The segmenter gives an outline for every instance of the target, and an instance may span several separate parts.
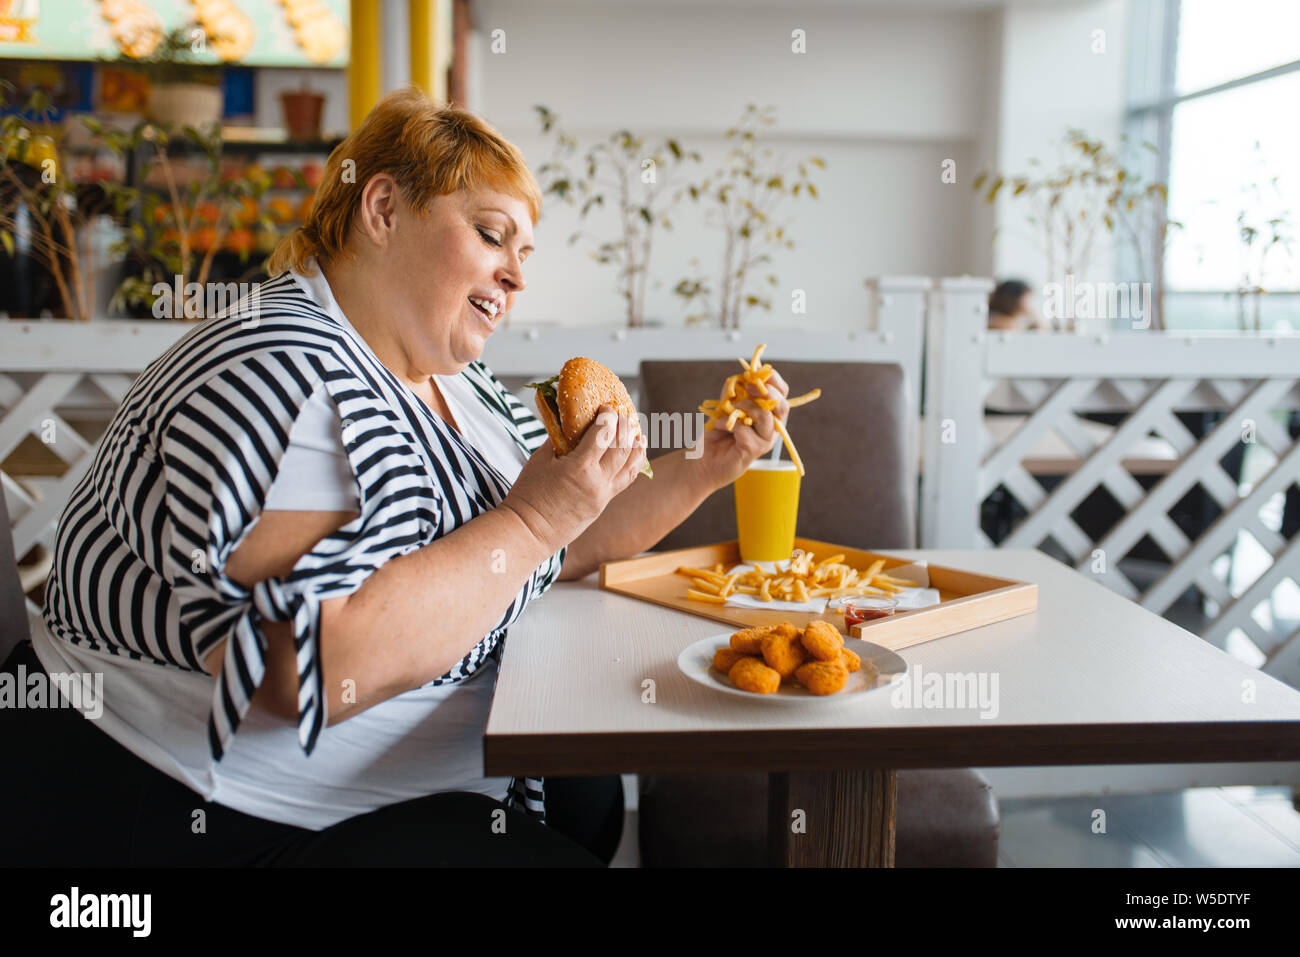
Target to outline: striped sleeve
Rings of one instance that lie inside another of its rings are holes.
[[[530,452],[535,451],[545,439],[547,435],[545,427],[538,416],[505,387],[484,363],[477,360],[474,364],[491,387],[497,404],[513,424]]]
[[[353,593],[386,561],[420,547],[441,524],[443,498],[421,461],[393,427],[391,417],[348,370],[329,355],[285,348],[242,356],[203,381],[179,403],[161,427],[159,451],[165,478],[167,511],[161,572],[176,596],[182,633],[200,660],[223,640],[226,644],[222,668],[217,678],[208,732],[213,757],[220,760],[264,677],[266,640],[260,624],[265,620],[291,622],[297,656],[299,739],[308,754],[328,720],[320,661],[320,601]],[[300,558],[290,573],[245,587],[226,573],[228,558],[255,524],[288,444],[291,427],[322,380],[346,416],[343,438],[360,491],[361,513]]]

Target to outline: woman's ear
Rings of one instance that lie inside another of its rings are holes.
[[[365,235],[377,246],[387,247],[395,227],[398,199],[397,183],[389,173],[377,173],[368,180],[363,188],[357,224]]]

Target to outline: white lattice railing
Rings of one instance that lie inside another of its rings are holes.
[[[995,491],[1020,514],[998,546],[1043,548],[1155,612],[1178,618],[1177,603],[1193,588],[1199,595],[1201,637],[1245,656],[1282,680],[1300,687],[1300,534],[1287,540],[1280,531],[1281,501],[1300,478],[1300,442],[1288,432],[1288,415],[1300,406],[1300,337],[1191,336],[1144,333],[1088,336],[986,333],[982,314],[987,283],[952,279],[942,284],[929,315],[921,520],[922,544],[932,547],[973,547],[994,545],[981,526],[981,508]],[[1170,514],[1198,487],[1220,514],[1190,531]],[[1117,518],[1101,531],[1085,532],[1078,513],[1103,489]],[[1188,412],[1214,412],[1217,419],[1198,437],[1177,415]],[[1245,453],[1240,482],[1220,462],[1233,452]],[[1138,547],[1158,549],[1166,561],[1153,563],[1131,557]],[[1115,425],[1101,425],[1080,416],[1097,412],[1119,413]]]

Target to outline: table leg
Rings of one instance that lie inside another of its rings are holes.
[[[771,866],[788,867],[894,867],[897,774],[895,770],[779,772],[769,773],[768,815],[768,855]]]

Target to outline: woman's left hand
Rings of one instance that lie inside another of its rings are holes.
[[[749,399],[738,400],[733,404],[753,419],[753,425],[746,425],[738,418],[732,432],[726,431],[724,418],[716,420],[713,427],[704,431],[698,447],[701,451],[698,464],[707,471],[715,490],[734,482],[757,458],[768,453],[781,438],[774,425],[774,417],[784,424],[788,417],[789,407],[786,401],[789,391],[788,385],[776,371],[766,381],[769,397],[779,399],[774,411],[766,411]],[[762,393],[755,385],[745,383],[751,396],[761,397]]]

